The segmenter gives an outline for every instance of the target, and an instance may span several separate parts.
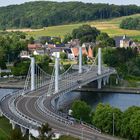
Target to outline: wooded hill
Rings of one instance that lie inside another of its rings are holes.
[[[19,5],[13,5],[5,7],[0,7],[0,29],[15,28],[26,28],[24,27],[31,28],[39,28],[54,25],[64,24],[72,22],[88,21],[91,20],[104,19],[123,16],[129,15],[137,13],[140,13],[140,7],[135,5],[121,6],[105,4],[96,4],[77,2],[55,2],[41,1],[38,1],[34,2],[30,2]]]

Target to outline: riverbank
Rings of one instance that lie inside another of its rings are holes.
[[[115,93],[113,92],[118,93],[131,93],[134,94],[132,93],[137,94],[135,93],[139,94],[140,94],[140,88],[128,87],[104,87],[100,89],[95,88],[90,86],[84,86],[84,87],[77,89],[74,91],[87,92],[103,92],[107,93],[105,92]]]
[[[24,88],[24,86],[25,80],[13,79],[0,79],[0,88],[13,89],[20,89]]]

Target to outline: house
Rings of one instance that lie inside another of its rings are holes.
[[[123,48],[132,47],[139,47],[140,44],[135,42],[125,35],[123,36],[118,36],[114,38],[115,42],[115,46],[118,47],[122,48],[125,47]]]
[[[21,51],[20,54],[21,59],[22,58],[26,58],[30,56],[29,52],[27,51]]]
[[[42,49],[37,49],[39,50],[35,50],[33,51],[33,55],[44,55],[45,53],[46,52]]]
[[[89,58],[93,58],[93,52],[91,47],[89,46],[87,47],[82,47],[82,55],[85,55]],[[72,59],[77,59],[77,58],[79,54],[79,47],[73,47],[75,48],[71,48],[72,55],[74,58]]]
[[[125,48],[130,46],[130,38],[125,35],[123,36],[118,36],[114,37],[115,43],[116,48],[117,47],[122,47],[120,48],[124,47],[125,47]]]
[[[38,49],[42,49],[42,45],[40,44],[28,44],[28,49],[30,52],[34,52],[33,51]]]

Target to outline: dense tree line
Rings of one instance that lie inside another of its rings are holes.
[[[138,78],[140,75],[140,59],[137,48],[132,48],[128,47],[130,48],[113,48],[115,49],[109,48],[105,48],[103,51],[103,59],[104,63],[111,67],[115,67],[119,75],[123,78],[136,77]]]
[[[140,107],[133,106],[128,108],[128,109],[123,112],[120,109],[112,107],[108,104],[105,104],[99,103],[94,111],[91,110],[91,106],[90,108],[84,101],[75,101],[72,106],[73,113],[72,114],[74,117],[80,120],[82,117],[82,121],[90,122],[90,123],[94,125],[98,128],[103,132],[108,133],[112,135],[113,133],[113,120],[114,122],[114,133],[115,135],[133,140],[139,140],[140,138],[140,131],[139,133],[140,125]]]
[[[123,19],[120,25],[120,28],[134,30],[140,30],[140,17],[134,18],[130,18],[132,17],[124,19]]]
[[[94,42],[95,44],[95,42],[99,45],[97,46],[102,48],[107,47],[115,47],[115,43],[114,39],[109,37],[107,33],[101,33],[100,30],[96,29],[98,28],[92,27],[89,25],[85,24],[85,25],[80,26],[77,28],[73,29],[71,35],[70,33],[65,35],[63,42],[66,43],[70,41],[72,39],[79,39],[81,46],[83,43],[90,42]]]
[[[19,5],[13,5],[5,7],[1,7],[0,10],[0,28],[19,28],[28,27],[35,28],[46,27],[52,25],[65,24],[63,23],[75,22],[86,21],[100,19],[104,19],[108,18],[124,16],[137,13],[140,13],[140,7],[136,6],[137,5],[121,6],[105,4],[94,4],[90,3],[74,2],[57,2],[39,1],[37,2],[31,2]]]
[[[26,36],[24,33],[20,32],[13,32],[9,33],[3,32],[1,36],[0,34],[0,68],[4,69],[6,68],[6,64],[4,63],[8,62],[11,63],[9,62],[13,62],[17,60],[19,55],[22,50],[26,50],[27,48],[28,39],[27,41]]]

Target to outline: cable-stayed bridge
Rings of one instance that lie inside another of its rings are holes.
[[[2,98],[0,106],[1,108],[1,114],[8,118],[12,124],[13,129],[18,125],[22,129],[23,134],[27,132],[34,134],[38,133],[37,132],[37,128],[43,123],[48,122],[52,128],[56,129],[62,133],[66,134],[70,134],[84,140],[105,139],[114,139],[114,138],[100,134],[99,130],[93,126],[83,123],[79,123],[73,120],[65,114],[58,111],[59,107],[59,98],[65,94],[70,92],[87,84],[93,81],[97,81],[99,90],[102,86],[102,82],[104,86],[108,82],[110,74],[116,73],[115,69],[103,66],[101,62],[101,50],[99,47],[97,56],[98,60],[98,65],[96,65],[96,58],[92,65],[88,65],[82,66],[82,52],[80,46],[79,51],[79,65],[73,65],[68,68],[63,74],[59,74],[59,53],[56,53],[54,69],[52,75],[50,75],[43,71],[39,66],[35,64],[35,61],[33,57],[27,57],[32,60],[27,77],[25,83],[24,89],[15,93],[16,94],[10,94]]]

